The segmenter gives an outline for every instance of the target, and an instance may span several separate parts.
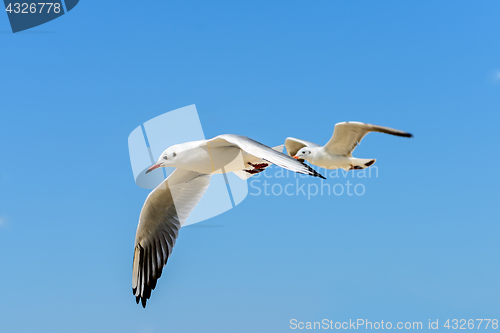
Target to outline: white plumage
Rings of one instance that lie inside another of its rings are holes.
[[[352,157],[352,153],[356,147],[369,132],[379,132],[404,137],[412,137],[412,134],[391,128],[374,125],[358,122],[342,122],[335,125],[334,132],[330,140],[323,146],[307,141],[290,137],[286,139],[285,146],[289,155],[300,160],[305,160],[314,165],[329,169],[334,169],[341,168],[346,170],[359,169],[363,169],[373,164],[377,160],[373,159],[361,159]]]
[[[177,167],[172,174],[148,195],[140,214],[136,235],[134,255],[132,284],[137,303],[141,301],[144,308],[151,294],[173,249],[180,229],[209,186],[211,174],[232,172],[239,173],[241,178],[244,174],[252,175],[262,171],[272,163],[289,170],[321,178],[325,178],[307,165],[276,150],[283,147],[271,148],[251,139],[242,136],[226,134],[208,140],[194,141],[172,146],[165,150],[154,165],[147,172],[151,171],[160,167]]]

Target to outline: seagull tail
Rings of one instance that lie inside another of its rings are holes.
[[[367,167],[371,166],[372,165],[376,162],[376,159],[369,159],[365,164],[364,162],[364,166]]]
[[[376,159],[359,159],[357,158],[352,161],[352,167],[348,170],[357,170],[364,169],[368,167],[369,167],[375,163]]]

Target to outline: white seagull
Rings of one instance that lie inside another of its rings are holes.
[[[325,178],[305,164],[282,153],[244,136],[225,134],[212,139],[189,142],[172,146],[166,149],[161,155],[156,163],[148,169],[146,173],[161,167],[173,167],[177,168],[164,181],[149,194],[141,210],[135,241],[132,284],[137,304],[141,300],[144,307],[159,279],[175,244],[180,229],[209,186],[211,174],[233,172],[245,179],[244,175],[252,175],[262,171],[272,163],[289,170],[318,177]]]
[[[370,166],[375,163],[376,159],[362,159],[352,157],[352,153],[356,147],[368,132],[379,132],[404,137],[413,137],[413,134],[390,128],[358,122],[342,122],[335,125],[334,132],[330,140],[323,146],[307,141],[290,137],[286,139],[285,146],[289,155],[302,161],[305,160],[314,165],[328,169],[334,169],[341,168],[345,170],[359,169],[363,169]]]

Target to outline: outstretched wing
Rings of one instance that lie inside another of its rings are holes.
[[[236,146],[243,150],[249,154],[289,170],[300,173],[314,176],[324,178],[323,176],[307,165],[289,156],[275,150],[247,137],[231,134],[224,134],[207,141],[207,143],[210,147],[231,146]]]
[[[138,304],[141,299],[142,307],[146,307],[146,302],[160,277],[175,244],[180,229],[191,212],[198,203],[209,186],[211,176],[181,169],[176,169],[172,174],[148,195],[140,214],[139,222],[136,234],[133,267],[132,288]]]
[[[343,122],[335,124],[334,132],[329,142],[325,145],[325,149],[331,154],[336,155],[340,155],[351,156],[351,154],[364,137],[364,136],[370,132],[379,132],[404,137],[412,137],[412,134],[391,128],[374,125],[358,122]]]
[[[308,141],[290,137],[288,137],[285,141],[285,146],[287,150],[288,155],[291,156],[295,156],[300,149],[304,147],[319,147],[319,145],[315,143]]]

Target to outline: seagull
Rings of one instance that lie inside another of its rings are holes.
[[[149,194],[142,208],[136,233],[133,266],[132,288],[137,303],[141,302],[144,308],[159,279],[175,244],[180,229],[209,186],[211,174],[232,172],[253,175],[263,171],[269,164],[275,164],[281,167],[292,171],[317,177],[325,178],[309,166],[289,156],[244,136],[229,134],[223,134],[209,140],[192,141],[171,146],[162,153],[156,163],[149,168],[146,173],[150,172],[161,167],[175,167],[174,171],[158,186]]]
[[[411,138],[413,135],[409,133],[394,129],[360,122],[340,122],[335,125],[334,132],[331,138],[323,147],[315,143],[290,137],[286,139],[285,146],[289,155],[301,161],[305,160],[314,165],[328,169],[336,169],[341,168],[345,170],[363,169],[374,164],[377,159],[362,159],[352,157],[352,153],[357,146],[366,135],[370,132],[379,132],[398,136]]]

